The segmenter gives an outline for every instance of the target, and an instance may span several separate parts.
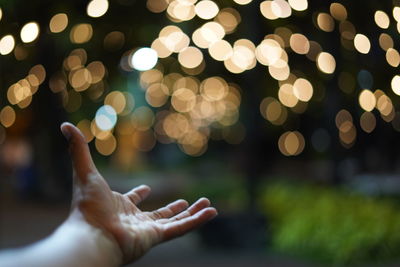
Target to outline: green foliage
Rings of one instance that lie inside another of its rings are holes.
[[[262,209],[268,217],[271,223],[272,244],[273,248],[279,251],[313,259],[320,261],[338,264],[361,263],[367,261],[379,262],[399,257],[400,253],[400,210],[393,201],[373,198],[354,194],[342,190],[306,185],[277,183],[267,186],[263,191],[261,201]]]
[[[185,192],[184,198],[191,202],[202,196],[207,196],[216,207],[227,212],[235,212],[244,210],[248,204],[248,196],[243,178],[232,173],[223,174],[218,172],[218,175],[208,177],[196,180],[189,185]]]

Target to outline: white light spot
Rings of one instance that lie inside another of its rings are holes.
[[[103,16],[107,11],[109,6],[109,4],[107,0],[94,0],[90,2],[89,3],[87,7],[87,12],[88,16],[96,18],[99,17]]]
[[[151,69],[156,65],[158,60],[158,56],[156,51],[150,48],[145,47],[137,50],[133,55],[131,59],[131,66],[137,70],[141,71],[145,71]]]
[[[2,55],[6,55],[10,53],[11,53],[14,48],[15,44],[15,41],[12,35],[7,35],[0,39],[0,54]]]
[[[39,27],[37,23],[35,22],[31,22],[26,24],[25,24],[21,30],[20,34],[21,40],[25,43],[29,43],[33,41],[38,37],[39,33]]]
[[[105,106],[100,107],[96,113],[95,120],[96,123],[99,129],[106,131],[111,130],[115,125],[117,121],[117,114],[113,107],[112,107],[108,105],[103,105]]]

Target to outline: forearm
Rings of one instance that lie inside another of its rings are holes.
[[[119,248],[115,241],[105,235],[101,230],[90,225],[83,221],[70,218],[60,226],[52,235],[45,239],[27,247],[8,251],[0,253],[0,265],[5,267],[24,266],[78,266],[116,266],[120,265],[122,256]]]

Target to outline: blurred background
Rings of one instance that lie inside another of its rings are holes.
[[[125,192],[142,183],[151,185],[153,193],[142,209],[153,209],[177,198],[195,199],[206,195],[219,210],[218,217],[194,233],[159,246],[138,262],[136,266],[314,266],[332,265],[397,266],[400,261],[400,158],[399,67],[400,0],[375,1],[239,0],[170,0],[12,1],[0,0],[0,249],[26,245],[50,234],[68,215],[71,189],[71,164],[65,141],[58,128],[62,122],[69,121],[77,125],[85,135],[97,165],[114,190]]]

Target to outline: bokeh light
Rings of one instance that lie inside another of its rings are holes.
[[[70,39],[72,43],[80,44],[88,42],[92,37],[93,33],[93,29],[91,25],[90,24],[82,23],[83,24],[78,24],[74,26],[71,30],[70,35]]]
[[[214,1],[206,0],[202,0],[197,3],[195,7],[195,11],[197,15],[198,16],[203,19],[207,19],[206,20],[214,18],[218,13],[219,11],[219,9],[217,5]]]
[[[112,129],[115,125],[117,121],[117,114],[113,107],[108,105],[104,105],[99,108],[96,113],[95,117],[95,121],[98,128],[103,131],[108,131]]]
[[[328,74],[332,74],[335,70],[336,66],[336,62],[334,57],[330,54],[326,52],[321,52],[317,57],[317,65],[319,69],[320,70],[325,73]]]
[[[367,36],[366,36],[362,34],[357,34],[354,39],[354,45],[358,52],[362,53],[363,54],[368,54],[370,50],[371,46],[370,42]]]
[[[2,55],[6,55],[12,52],[15,46],[15,41],[13,36],[11,35],[6,35],[0,39],[0,54]]]
[[[22,27],[20,34],[21,39],[24,43],[28,43],[32,42],[38,37],[39,33],[39,25],[35,22],[29,22]]]
[[[59,33],[65,30],[68,25],[68,16],[64,13],[60,13],[55,15],[51,18],[49,25],[50,31],[54,33]]]
[[[158,58],[157,56],[157,52],[151,48],[144,47],[139,49],[132,55],[131,62],[132,67],[140,71],[145,71],[153,68],[157,63]]]
[[[14,110],[11,106],[6,106],[2,108],[0,112],[0,121],[3,126],[7,128],[13,125],[16,119],[16,114]]]
[[[87,12],[88,16],[96,18],[103,16],[107,11],[109,6],[108,0],[93,0],[89,2],[87,6]]]

